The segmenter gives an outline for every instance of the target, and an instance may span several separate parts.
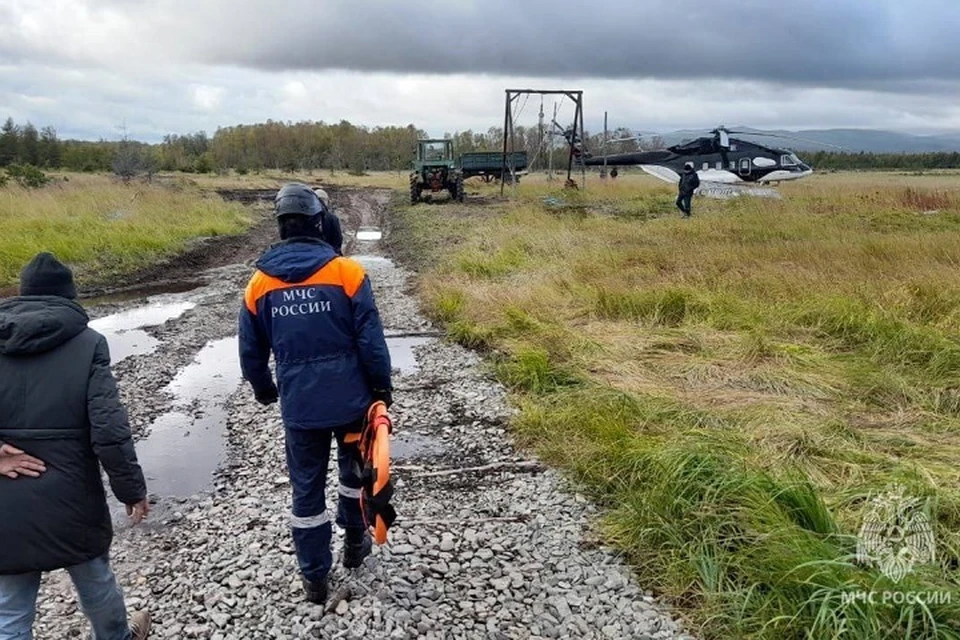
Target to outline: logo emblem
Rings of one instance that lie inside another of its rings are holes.
[[[901,581],[916,565],[935,561],[935,544],[933,530],[929,517],[921,508],[922,503],[920,499],[906,496],[904,487],[895,485],[885,493],[873,498],[859,533],[857,549],[857,560],[868,566],[875,566],[896,584]]]

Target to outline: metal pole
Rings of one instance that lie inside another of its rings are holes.
[[[548,176],[550,180],[554,179],[553,169],[554,149],[554,145],[553,141],[554,137],[554,132],[551,127],[550,143],[550,147],[549,162],[550,163]],[[556,122],[558,111],[558,105],[555,100],[554,105],[553,114],[553,118],[552,122]]]
[[[541,104],[539,113],[538,130],[538,151],[536,155],[537,160],[541,163],[540,154],[542,152],[544,144],[544,122],[543,99],[543,95],[541,95]],[[530,167],[531,172],[537,169],[534,167]]]
[[[503,133],[503,150],[501,176],[501,190],[500,195],[504,196],[504,181],[507,169],[507,146],[508,124],[511,119],[511,90],[506,90],[505,115]]]
[[[576,98],[572,98],[576,104],[573,124],[572,127],[571,138],[569,146],[569,152],[567,172],[567,181],[564,185],[568,184],[571,179],[572,175],[573,159],[574,157],[577,139],[577,126],[579,111],[579,102]]]
[[[603,149],[604,161],[602,172],[602,177],[606,178],[608,174],[607,171],[607,150],[606,148],[608,136],[608,114],[606,110],[604,113],[604,136],[602,148]]]
[[[580,127],[580,136],[585,146],[584,113],[582,91],[577,93],[579,97]],[[584,160],[581,153],[581,160],[580,164],[581,168],[581,188],[585,190],[586,169]],[[585,147],[580,151],[585,152]]]
[[[508,161],[509,173],[513,187],[514,195],[516,195],[515,164],[514,154],[516,150],[514,122],[512,116],[512,99],[511,101],[509,128],[509,150]],[[520,94],[518,94],[512,98],[519,101]]]

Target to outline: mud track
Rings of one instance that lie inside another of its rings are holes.
[[[249,206],[254,215],[254,225],[241,235],[200,239],[185,251],[176,256],[109,283],[96,283],[83,287],[79,295],[82,300],[116,297],[132,297],[161,293],[181,292],[205,284],[204,273],[214,269],[239,263],[249,263],[256,259],[266,247],[277,240],[276,223],[272,213],[273,199],[277,190],[236,189],[232,190],[218,190],[217,194],[226,200],[242,203]],[[344,237],[344,251],[349,254],[354,248],[356,232],[361,226],[380,227],[382,223],[382,210],[373,210],[366,203],[363,196],[369,190],[339,187],[326,187],[334,208],[341,221]]]

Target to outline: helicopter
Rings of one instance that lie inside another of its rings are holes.
[[[792,150],[763,145],[731,136],[736,134],[804,140],[778,134],[755,131],[732,131],[721,125],[711,131],[709,135],[663,149],[595,156],[586,150],[573,128],[562,130],[575,158],[585,166],[630,166],[639,165],[642,170],[664,181],[676,184],[686,164],[690,163],[696,169],[702,183],[733,185],[748,183],[766,184],[799,179],[812,175],[813,169],[799,158]],[[609,141],[640,140],[638,136]]]

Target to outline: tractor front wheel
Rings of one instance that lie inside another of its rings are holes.
[[[421,198],[421,186],[416,179],[411,179],[410,184],[410,197],[411,205],[415,205],[419,203]]]

